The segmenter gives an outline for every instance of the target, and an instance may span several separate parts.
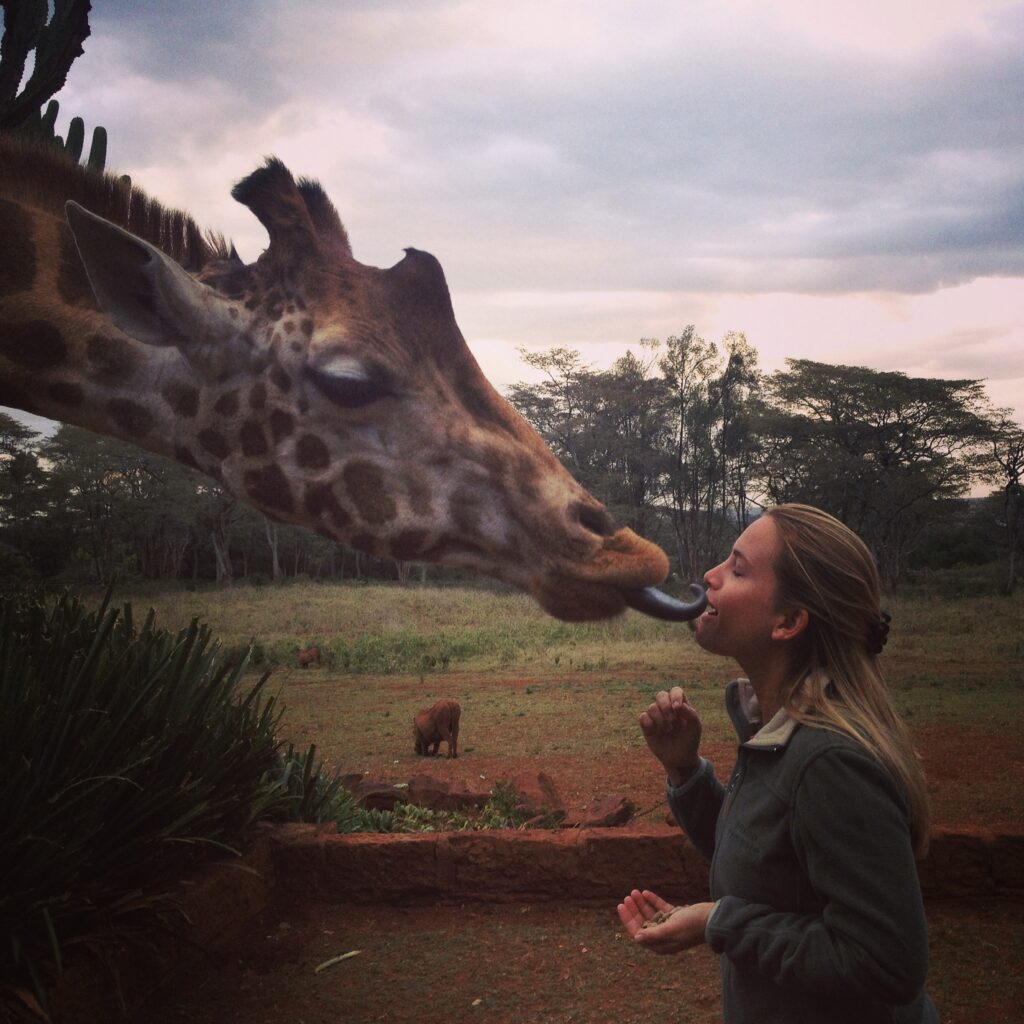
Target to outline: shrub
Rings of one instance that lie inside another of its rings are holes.
[[[226,664],[208,629],[195,620],[177,635],[155,628],[153,612],[138,629],[128,604],[121,611],[108,607],[109,596],[95,612],[66,595],[48,603],[18,595],[0,598],[0,775],[0,861],[5,866],[0,902],[0,990],[31,992],[46,1013],[47,993],[61,970],[63,952],[72,944],[102,945],[105,940],[153,923],[153,916],[173,906],[168,892],[192,859],[205,849],[234,849],[248,826],[258,817],[286,817],[315,805],[319,774],[308,761],[299,784],[283,785],[274,700],[261,697],[266,674],[246,693],[237,693],[247,660]]]

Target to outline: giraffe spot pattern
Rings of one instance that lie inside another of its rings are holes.
[[[373,535],[366,533],[360,533],[353,536],[350,540],[351,546],[358,550],[374,555],[382,555],[386,553],[378,539]]]
[[[288,392],[291,387],[291,379],[280,365],[275,363],[271,369],[270,374],[270,379],[281,392]]]
[[[263,409],[265,405],[267,397],[267,390],[265,385],[261,381],[254,384],[249,393],[248,399],[249,407],[254,411],[259,411]]]
[[[36,411],[38,403],[20,387],[11,381],[0,379],[0,405],[32,412]]]
[[[67,345],[60,331],[53,325],[41,320],[35,320],[17,324],[4,324],[0,338],[0,353],[12,362],[30,371],[40,371],[50,369],[66,361],[68,353]]]
[[[346,466],[341,474],[348,493],[360,516],[365,522],[373,524],[385,523],[395,518],[397,514],[397,508],[393,499],[386,493],[384,477],[380,470],[371,463],[355,459]]]
[[[92,334],[86,340],[86,354],[88,362],[97,376],[126,380],[133,375],[138,364],[138,356],[127,342],[102,334]]]
[[[13,295],[30,289],[36,277],[36,248],[31,238],[32,230],[32,218],[23,207],[8,200],[0,199],[0,236],[3,240],[0,250],[0,295]]]
[[[269,418],[269,423],[272,436],[275,443],[279,442],[291,435],[295,427],[294,418],[288,413],[279,409],[273,409]]]
[[[215,430],[205,428],[199,432],[198,439],[201,446],[205,451],[219,459],[224,459],[230,454],[231,448],[225,437]]]
[[[330,464],[330,455],[327,447],[321,439],[311,434],[305,434],[299,438],[296,447],[296,455],[299,466],[305,469],[324,469]]]
[[[304,506],[307,513],[316,520],[325,514],[339,531],[345,531],[351,524],[351,516],[341,504],[332,488],[325,484],[313,484],[306,487],[304,495]]]
[[[480,502],[474,494],[464,489],[458,489],[449,496],[449,514],[452,521],[463,535],[476,536],[481,535],[481,509]]]
[[[197,415],[199,406],[199,392],[195,387],[181,382],[170,382],[161,391],[163,398],[177,415],[186,418],[193,418]]]
[[[263,455],[267,453],[269,448],[264,432],[260,423],[254,420],[247,420],[242,426],[239,436],[243,454],[250,457]]]
[[[131,400],[116,398],[110,400],[107,404],[107,409],[111,417],[123,431],[134,437],[144,436],[150,432],[153,426],[154,418],[146,408]]]
[[[70,229],[62,225],[59,236],[59,267],[57,281],[58,292],[63,301],[70,305],[96,309],[100,308],[97,302]]]
[[[178,462],[196,470],[201,470],[201,466],[189,449],[180,446],[175,449],[175,458]]]
[[[406,560],[413,559],[424,550],[429,535],[427,531],[411,529],[402,532],[390,540],[390,547],[392,556],[399,559]]]
[[[217,414],[225,416],[232,416],[237,413],[239,406],[239,398],[237,390],[230,390],[221,395],[214,405],[214,410]]]
[[[429,487],[422,481],[413,481],[409,490],[409,501],[412,511],[417,515],[423,517],[429,517],[433,515],[433,510]]]
[[[274,464],[269,464],[258,469],[245,472],[243,479],[246,492],[257,504],[285,513],[292,513],[294,506],[292,494],[286,477],[280,467]]]
[[[50,397],[55,401],[65,406],[74,407],[81,405],[84,399],[84,392],[80,385],[70,382],[53,382],[47,389]]]

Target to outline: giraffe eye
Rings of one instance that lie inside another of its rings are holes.
[[[331,365],[321,368],[307,367],[307,374],[319,391],[336,404],[345,408],[360,408],[396,393],[385,376],[368,373],[365,368],[353,361],[345,361],[348,365]]]
[[[338,374],[329,373],[321,370],[310,369],[309,374],[316,387],[329,399],[337,405],[347,408],[358,408],[372,403],[393,394],[392,388],[380,380],[361,374],[349,372]]]

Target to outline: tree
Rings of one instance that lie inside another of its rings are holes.
[[[591,449],[592,466],[589,475],[594,487],[616,519],[642,536],[656,539],[659,523],[655,508],[666,466],[666,444],[668,432],[664,379],[653,374],[659,342],[645,338],[639,342],[642,356],[638,358],[631,350],[614,362],[610,370],[594,377]]]
[[[750,480],[755,464],[756,439],[750,410],[761,388],[756,353],[742,334],[727,334],[720,347],[699,337],[691,324],[680,335],[669,338],[660,365],[664,378],[670,436],[662,505],[673,532],[680,569],[689,579],[697,579],[707,567],[719,560],[731,536],[746,526],[750,518]]]
[[[1001,525],[1005,530],[1008,554],[1006,580],[1004,586],[1005,593],[1009,595],[1013,593],[1019,581],[1019,560],[1024,554],[1024,427],[1012,420],[1007,410],[999,410],[989,440],[991,458],[998,471],[994,476],[1001,484]]]
[[[766,497],[772,502],[801,501],[827,509],[860,534],[874,551],[884,580],[890,587],[897,582],[925,522],[940,509],[942,500],[965,493],[975,474],[968,457],[979,451],[992,429],[982,381],[912,378],[904,374],[802,360],[787,360],[788,370],[775,373],[768,379],[767,400],[759,418],[758,431],[763,441],[760,474]]]
[[[516,383],[509,389],[508,396],[510,402],[537,430],[561,462],[586,486],[585,478],[594,467],[591,441],[593,436],[595,371],[583,363],[579,351],[556,347],[544,353],[530,353],[520,348],[520,355],[526,364],[544,373],[547,378],[538,384]]]

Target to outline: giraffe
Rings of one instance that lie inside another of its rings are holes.
[[[397,559],[441,563],[497,578],[530,594],[554,617],[578,621],[613,616],[629,605],[662,617],[693,618],[701,604],[673,602],[656,589],[669,568],[663,550],[615,523],[607,510],[570,476],[527,422],[488,384],[457,327],[444,273],[435,257],[412,248],[389,270],[359,264],[335,208],[317,181],[294,177],[279,159],[269,158],[231,190],[267,230],[270,245],[248,266],[216,235],[204,235],[189,216],[166,208],[123,181],[78,167],[57,152],[3,136],[0,147],[0,404],[115,436],[209,475],[235,496],[277,521],[304,525],[350,548]]]

